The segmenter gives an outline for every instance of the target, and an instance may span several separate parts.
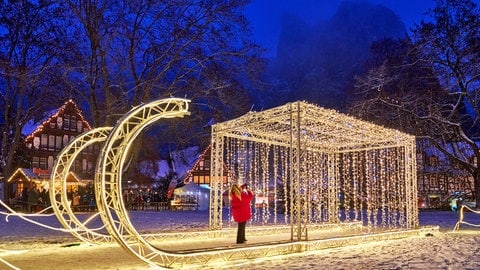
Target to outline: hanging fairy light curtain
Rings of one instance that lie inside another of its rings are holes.
[[[232,177],[231,182],[247,183],[255,194],[253,207],[253,224],[292,224],[303,228],[310,224],[361,221],[367,226],[392,228],[401,227],[413,228],[418,226],[418,211],[416,203],[416,183],[415,138],[410,135],[362,121],[340,113],[322,108],[303,102],[296,102],[261,112],[251,112],[239,118],[216,124],[212,128],[212,146],[218,145],[221,141],[223,152],[211,157],[213,162],[222,161]],[[221,174],[220,169],[212,169],[212,179]],[[215,206],[210,209],[221,209]],[[212,150],[212,155],[218,152]]]

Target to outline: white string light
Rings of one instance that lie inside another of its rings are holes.
[[[10,212],[0,211],[0,215],[4,215],[7,222],[9,222],[9,217],[14,216],[12,217],[17,217],[23,220],[41,227],[56,231],[71,233],[73,231],[85,231],[82,229],[76,229],[72,228],[72,229],[61,228],[50,226],[34,220],[30,217],[50,217],[56,214],[43,214],[51,210],[51,207],[48,207],[36,213],[21,213],[17,212],[11,208],[4,202],[0,199],[0,204]],[[86,228],[88,224],[98,216],[98,213],[92,215],[84,222],[82,224],[83,227]],[[95,228],[91,228],[88,230],[97,231],[104,229],[105,225]]]
[[[464,210],[466,209],[472,213],[476,214],[480,214],[480,211],[476,210],[473,209],[465,205],[462,205],[460,209],[458,210],[459,212],[459,218],[453,230],[453,232],[457,231],[460,229],[460,225],[463,224],[469,225],[475,227],[480,227],[480,224],[475,224],[464,221]]]

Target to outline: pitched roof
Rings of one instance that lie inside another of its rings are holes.
[[[185,177],[183,178],[183,182],[188,182],[189,179],[192,175],[194,171],[199,170],[199,163],[203,160],[204,160],[206,156],[210,156],[211,154],[211,145],[208,145],[206,149],[200,154],[195,162],[191,168],[187,173]]]
[[[10,178],[6,181],[11,183],[16,182],[19,180],[23,180],[28,182],[31,181],[35,179],[40,179],[40,177],[36,174],[33,171],[33,169],[23,168],[18,168],[10,177]]]
[[[84,117],[82,113],[76,104],[73,100],[70,99],[64,103],[56,112],[49,116],[44,119],[42,123],[37,126],[25,139],[25,141],[29,141],[34,139],[33,138],[36,134],[41,133],[45,126],[46,126],[52,122],[56,122],[58,117],[62,117],[66,109],[72,109],[75,114],[79,116],[78,120],[82,121],[84,126],[90,131],[91,127]]]

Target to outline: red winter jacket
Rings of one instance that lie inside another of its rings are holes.
[[[253,197],[253,193],[249,190],[245,190],[247,191],[242,191],[241,195],[241,199],[240,199],[236,196],[233,194],[230,195],[231,199],[231,205],[233,218],[235,222],[244,222],[248,221],[251,217],[251,205],[250,203]]]

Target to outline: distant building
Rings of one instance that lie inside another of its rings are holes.
[[[468,197],[473,197],[474,193],[474,180],[472,175],[465,170],[461,169],[457,164],[453,164],[444,154],[426,142],[419,141],[417,144],[417,179],[419,202],[419,208],[436,208],[448,205],[448,201],[451,196],[455,194],[463,194]],[[462,143],[456,143],[456,149],[463,152],[465,156],[473,162],[474,157],[473,153],[468,153],[467,147],[462,147]]]
[[[77,106],[72,100],[69,100],[53,114],[50,116],[39,125],[26,137],[24,142],[27,150],[26,156],[31,165],[27,168],[19,168],[9,177],[7,181],[10,192],[13,196],[21,194],[23,188],[30,188],[39,189],[48,183],[56,158],[60,151],[78,135],[86,131],[91,130],[91,126],[84,118]],[[71,191],[77,188],[76,182],[87,179],[92,181],[96,159],[101,145],[94,144],[82,152],[77,158],[72,166],[71,171],[73,175],[69,176],[72,181],[70,187]]]
[[[193,182],[198,185],[205,185],[210,186],[210,177],[211,145],[209,145],[200,155],[190,170],[188,171],[186,176],[183,181],[185,184],[188,183]],[[229,170],[224,164],[224,175],[222,181],[225,186],[228,182],[228,177]]]
[[[210,203],[210,188],[204,184],[198,185],[192,182],[190,182],[174,190],[174,195],[173,199],[170,204],[170,208],[178,210],[208,210]]]
[[[197,209],[203,210],[208,208],[207,199],[209,200],[209,188],[211,183],[210,178],[211,165],[210,161],[211,157],[211,145],[209,145],[199,156],[191,168],[183,179],[183,182],[178,185],[176,181],[171,184],[168,190],[167,198],[173,198],[170,205],[175,208],[182,209],[190,207],[192,203],[197,205]],[[224,197],[228,195],[228,187],[227,187],[229,179],[228,175],[230,170],[224,165],[224,175],[222,181],[225,192]]]

